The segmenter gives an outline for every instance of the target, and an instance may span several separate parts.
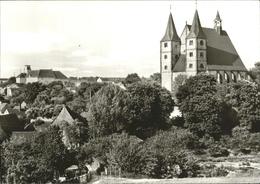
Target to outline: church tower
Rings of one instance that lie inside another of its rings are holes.
[[[170,91],[172,91],[172,80],[173,68],[180,56],[180,51],[181,41],[179,36],[178,35],[173,21],[172,14],[170,13],[166,30],[165,34],[160,43],[160,63],[161,83],[162,87],[164,87]]]
[[[196,9],[192,25],[190,29],[190,32],[186,38],[186,71],[189,76],[193,76],[200,72],[205,72],[207,67],[207,58],[206,54],[207,46],[207,42],[206,37],[201,26],[200,20],[199,17],[198,12]]]
[[[218,10],[217,13],[215,20],[214,18],[214,28],[218,34],[221,34],[222,30],[222,21],[220,17]]]

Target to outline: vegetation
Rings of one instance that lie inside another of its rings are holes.
[[[47,85],[36,83],[27,84],[20,87],[10,101],[14,106],[25,100],[27,104],[26,116],[27,121],[41,117],[54,120],[60,112],[63,106],[67,105],[76,113],[86,118],[87,122],[76,119],[71,123],[64,121],[59,128],[52,126],[46,131],[36,133],[32,138],[21,140],[14,139],[6,140],[2,145],[3,155],[2,159],[4,175],[10,182],[23,183],[39,182],[44,183],[57,179],[58,175],[63,175],[66,168],[74,164],[78,165],[81,170],[87,164],[91,164],[95,160],[99,161],[100,167],[97,173],[103,172],[107,168],[114,167],[121,171],[122,176],[138,176],[156,178],[175,178],[203,176],[225,176],[229,173],[226,167],[219,167],[213,164],[202,164],[205,157],[209,160],[226,158],[231,154],[239,154],[258,153],[260,149],[260,90],[258,80],[258,68],[251,71],[256,82],[241,81],[235,83],[218,84],[213,76],[202,74],[193,77],[179,76],[174,83],[175,87],[173,94],[160,86],[160,76],[155,73],[147,80],[142,79],[136,74],[129,74],[124,81],[125,89],[113,84],[103,83],[82,83],[77,87],[70,84],[65,85],[61,82],[53,82]],[[178,106],[182,116],[170,118],[174,106]],[[76,91],[69,90],[72,86]],[[36,120],[35,125],[40,123]]]

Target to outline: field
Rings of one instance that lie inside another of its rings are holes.
[[[95,184],[214,184],[212,183],[221,184],[241,184],[259,184],[260,182],[260,177],[256,178],[251,178],[248,177],[244,178],[195,178],[175,179],[126,179],[120,178],[122,179],[116,178],[103,178],[100,180],[93,183]]]

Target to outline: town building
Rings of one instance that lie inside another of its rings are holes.
[[[27,83],[40,82],[46,84],[47,84],[54,81],[60,81],[64,82],[68,80],[68,79],[63,73],[59,71],[55,71],[51,69],[46,69],[32,70],[30,65],[26,65],[26,73],[22,73],[17,76],[16,78],[16,82],[19,83]]]
[[[176,77],[181,74],[187,76],[187,77],[196,75],[200,73],[205,73],[214,75],[219,83],[226,82],[235,82],[242,79],[250,79],[248,72],[240,57],[231,41],[229,36],[226,31],[222,29],[222,21],[218,11],[214,21],[214,25],[212,28],[202,27],[199,17],[198,11],[196,9],[193,20],[192,25],[186,24],[180,37],[178,36],[173,19],[172,14],[170,13],[165,34],[160,43],[160,63],[161,85],[170,91],[173,91],[174,82]]]

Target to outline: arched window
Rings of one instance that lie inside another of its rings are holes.
[[[229,77],[227,73],[225,71],[224,76],[224,78],[227,83],[231,82],[229,81]]]
[[[204,67],[204,66],[201,62],[200,67],[202,70]]]
[[[217,81],[218,83],[222,83],[222,77],[220,73],[217,73]]]
[[[164,59],[167,59],[167,55],[164,55]]]
[[[167,70],[167,65],[166,66],[165,64],[164,69]]]
[[[204,45],[204,41],[202,40],[200,40],[200,45],[203,46]]]
[[[237,75],[237,79],[240,80],[241,80],[241,74],[239,72]]]

